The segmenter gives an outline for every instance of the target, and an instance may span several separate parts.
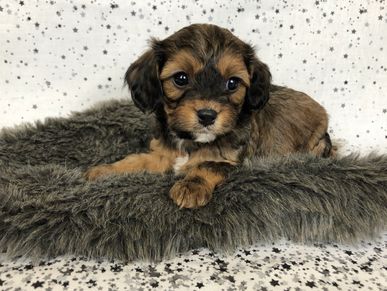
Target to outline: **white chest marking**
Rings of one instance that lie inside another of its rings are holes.
[[[188,161],[189,157],[188,153],[187,155],[179,157],[177,157],[173,166],[175,173],[178,173],[180,171],[181,167],[185,165]]]

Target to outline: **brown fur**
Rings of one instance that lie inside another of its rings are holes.
[[[208,203],[212,196],[212,193],[217,185],[224,181],[225,176],[221,173],[210,169],[203,169],[196,167],[187,172],[186,176],[181,180],[174,184],[170,191],[170,196],[175,202],[178,206],[188,208],[193,208],[203,206]]]
[[[236,54],[230,51],[225,51],[227,52],[223,53],[217,62],[216,66],[219,71],[223,77],[224,76],[227,79],[233,76],[237,76],[241,78],[244,84],[248,87],[250,84],[250,77],[243,59],[242,56],[234,55]]]
[[[154,173],[163,173],[171,170],[176,158],[179,156],[179,152],[166,147],[162,144],[159,140],[153,139],[150,144],[150,149],[149,153],[145,153],[128,155],[125,159],[116,162],[112,164],[106,165],[101,165],[94,167],[90,169],[86,172],[87,177],[91,180],[93,180],[101,176],[104,176],[112,174],[127,173],[146,171]]]
[[[287,88],[275,86],[270,83],[271,76],[268,67],[256,57],[252,48],[231,34],[228,30],[212,25],[192,25],[177,32],[163,41],[153,41],[152,48],[129,67],[126,77],[135,103],[141,110],[155,112],[157,123],[157,136],[151,143],[149,153],[130,155],[121,161],[108,165],[103,165],[92,168],[85,175],[90,179],[115,173],[146,171],[157,173],[163,173],[173,170],[184,177],[171,188],[170,196],[177,205],[188,208],[200,207],[208,203],[216,186],[224,181],[232,167],[256,156],[285,155],[295,152],[304,152],[327,157],[333,155],[332,146],[327,132],[328,118],[324,108],[306,94]],[[213,124],[203,124],[199,114],[200,110],[209,110],[215,113]],[[179,72],[184,72],[188,78],[187,85],[175,86],[174,75]],[[230,78],[237,78],[239,85],[234,91],[227,88]]]

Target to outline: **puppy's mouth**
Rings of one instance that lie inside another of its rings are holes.
[[[211,131],[211,129],[207,127],[205,127],[195,132],[183,131],[177,131],[175,132],[178,138],[187,140],[191,140],[198,143],[210,143],[214,141],[216,139],[217,135]]]

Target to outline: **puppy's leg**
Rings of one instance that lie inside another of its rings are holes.
[[[165,147],[157,140],[152,140],[150,146],[150,153],[133,154],[129,155],[124,159],[111,164],[107,164],[96,166],[91,168],[85,173],[85,177],[89,180],[94,180],[102,176],[105,176],[113,174],[128,173],[136,172],[145,171],[156,173],[163,173],[171,169],[175,160],[179,153],[176,151],[171,150]]]
[[[325,158],[330,157],[335,157],[335,149],[332,145],[332,143],[330,137],[328,133],[325,133],[320,139],[316,145],[311,149],[311,152],[317,156],[320,156]]]
[[[327,157],[334,156],[334,150],[329,134],[327,133],[328,123],[328,118],[327,116],[324,112],[321,117],[321,120],[319,126],[317,126],[314,132],[308,141],[307,150],[308,151],[313,154],[320,157]]]
[[[195,208],[206,205],[212,197],[212,194],[216,186],[222,183],[226,178],[228,171],[232,169],[233,166],[227,162],[205,162],[190,169],[182,180],[177,181],[170,190],[170,196],[176,204],[182,208]]]

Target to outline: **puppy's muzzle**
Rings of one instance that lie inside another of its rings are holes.
[[[216,118],[217,118],[217,113],[215,110],[211,109],[202,109],[198,111],[197,110],[197,114],[200,125],[201,124],[204,126],[208,126],[214,123]]]

